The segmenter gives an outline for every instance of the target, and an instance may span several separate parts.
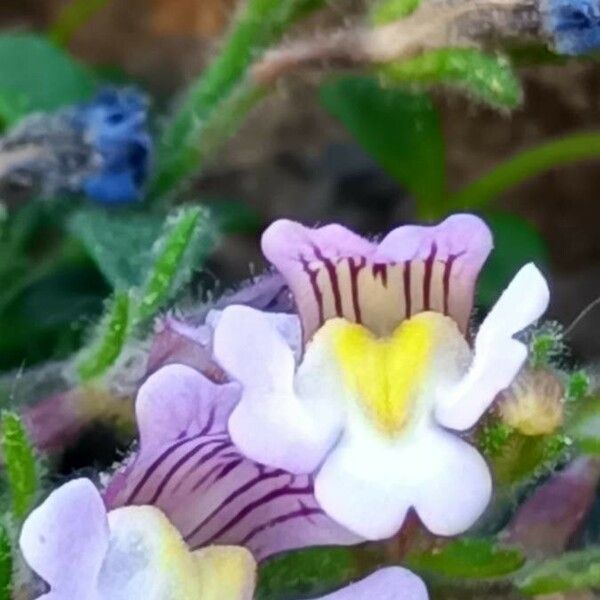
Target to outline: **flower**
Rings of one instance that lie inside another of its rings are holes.
[[[211,547],[194,552],[189,551],[177,531],[160,511],[153,507],[125,507],[107,513],[100,494],[89,480],[79,479],[66,484],[51,494],[47,500],[30,515],[24,524],[20,539],[21,550],[26,561],[50,587],[50,592],[42,597],[51,600],[205,600],[251,600],[255,579],[255,563],[249,552],[241,548]]]
[[[457,434],[473,427],[500,391],[509,386],[527,359],[527,346],[512,337],[538,318],[546,309],[550,295],[545,279],[533,264],[522,267],[477,331],[472,349],[466,338],[477,275],[492,247],[491,233],[481,220],[471,215],[454,215],[436,227],[400,226],[376,245],[335,224],[313,230],[291,221],[277,221],[264,233],[262,245],[265,255],[287,281],[296,301],[305,347],[300,361],[286,339],[263,312],[243,306],[226,307],[214,329],[214,358],[242,388],[240,400],[233,409],[227,425],[232,441],[242,454],[259,464],[314,478],[315,498],[329,517],[364,539],[383,539],[396,534],[412,507],[431,533],[451,536],[467,530],[485,510],[493,490],[489,470],[482,456]]]
[[[553,40],[555,48],[559,53],[569,55],[580,55],[600,50],[600,5],[594,0],[541,0],[541,9],[544,27]]]
[[[240,386],[236,383],[215,383],[194,368],[180,364],[172,364],[162,368],[148,378],[139,390],[136,401],[136,415],[140,441],[139,450],[126,465],[111,478],[104,496],[107,506],[112,509],[130,505],[153,505],[162,510],[181,533],[186,543],[194,550],[213,544],[233,544],[248,547],[258,560],[286,550],[319,545],[346,545],[361,542],[362,538],[348,531],[327,517],[314,498],[313,481],[311,475],[294,475],[283,470],[266,467],[247,458],[232,444],[227,429],[227,422],[240,397]]]
[[[251,600],[254,591],[256,564],[249,551],[239,547],[213,546],[190,552],[178,532],[159,509],[148,506],[126,507],[107,512],[99,493],[88,479],[76,479],[55,490],[43,504],[31,513],[24,524],[20,539],[21,550],[26,561],[49,586],[51,591],[39,597],[49,600],[180,600]],[[373,598],[384,600],[427,600],[427,592],[421,580],[407,570],[395,567],[380,570],[362,581],[327,596],[321,600],[367,600]]]
[[[104,203],[126,203],[139,200],[149,172],[152,143],[147,124],[147,102],[144,96],[131,89],[119,89],[111,88],[99,92],[94,99],[73,109],[72,118],[75,127],[81,132],[86,143],[93,148],[99,158],[99,166],[84,178],[82,184],[83,191],[92,199]]]

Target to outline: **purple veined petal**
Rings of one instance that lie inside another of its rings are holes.
[[[283,220],[275,222],[263,233],[262,246],[265,256],[282,274],[292,290],[303,324],[305,342],[327,319],[338,316],[363,324],[378,335],[385,335],[394,329],[400,321],[422,311],[435,310],[451,316],[465,333],[472,307],[475,284],[478,274],[492,247],[491,233],[483,221],[472,215],[451,216],[436,227],[405,226],[394,230],[378,244],[370,242],[339,225],[330,225],[312,230],[294,222]]]
[[[322,597],[316,600],[428,600],[429,596],[425,585],[421,579],[411,572],[400,567],[388,567],[380,570],[360,581],[352,584],[338,591]]]
[[[141,389],[136,406],[141,440],[139,452],[131,463],[113,477],[105,493],[105,500],[111,510],[119,506],[148,504],[159,507],[179,530],[192,550],[212,544],[242,545],[250,549],[259,560],[282,551],[308,546],[352,544],[363,541],[326,517],[314,498],[312,477],[308,476],[294,476],[284,471],[261,466],[244,457],[232,443],[226,429],[227,418],[239,398],[237,385],[218,386],[188,367],[171,365],[151,376]]]
[[[85,479],[77,479],[66,484],[54,492],[36,509],[32,512],[24,523],[20,538],[20,546],[24,557],[31,568],[51,586],[52,591],[41,597],[47,600],[63,600],[70,598],[81,600],[97,600],[94,584],[99,574],[109,543],[109,529],[106,511],[99,493],[91,482]],[[74,505],[78,510],[73,511]]]
[[[554,475],[531,495],[518,510],[509,525],[503,537],[507,542],[518,545],[532,558],[541,558],[559,554],[565,550],[588,516],[595,500],[597,487],[600,480],[600,459],[591,457],[580,457],[574,461],[561,472]]]

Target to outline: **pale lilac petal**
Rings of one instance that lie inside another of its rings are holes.
[[[300,320],[298,315],[294,314],[274,312],[254,311],[255,312],[260,312],[269,323],[273,329],[277,331],[284,340],[287,345],[292,349],[295,359],[300,360],[302,353],[302,332]],[[212,310],[207,314],[205,322],[211,332],[210,342],[212,345],[212,335],[219,323],[223,314],[224,310]]]
[[[338,591],[322,597],[317,600],[428,600],[429,596],[425,585],[419,577],[407,570],[400,567],[388,567],[380,570],[360,581],[352,584]]]
[[[371,540],[384,539],[396,534],[400,529],[410,508],[414,507],[425,525],[432,533],[440,535],[455,535],[466,531],[483,513],[491,497],[491,478],[486,463],[476,450],[458,438],[432,425],[422,427],[396,443],[372,438],[371,443],[357,443],[356,434],[346,435],[327,459],[316,477],[315,488],[317,500],[328,514],[349,529]]]
[[[263,467],[248,459],[232,444],[226,429],[225,418],[237,401],[238,391],[235,385],[217,386],[189,368],[170,366],[151,377],[141,390],[137,408],[141,440],[140,450],[133,462],[113,478],[104,497],[110,507],[149,504],[159,507],[179,530],[191,548],[197,549],[213,543],[247,546],[259,560],[281,551],[315,545],[351,544],[361,541],[326,517],[314,499],[312,480],[309,476],[294,476],[283,471]]]
[[[404,318],[425,310],[434,310],[453,316],[464,333],[472,306],[475,283],[480,269],[492,248],[491,234],[484,222],[472,215],[455,215],[436,227],[401,227],[389,234],[379,245],[368,241],[339,225],[330,225],[312,230],[292,221],[277,221],[265,231],[262,241],[263,252],[268,259],[283,275],[292,290],[303,324],[305,342],[327,319],[338,316],[361,323],[379,335],[389,334]]]
[[[535,490],[519,509],[511,521],[504,536],[505,540],[522,548],[528,556],[537,559],[559,554],[565,551],[569,544],[580,530],[593,507],[600,478],[600,459],[592,457],[580,457],[559,473],[554,474],[550,479]]]
[[[97,600],[95,585],[108,547],[109,533],[107,515],[100,494],[89,480],[79,479],[70,482],[57,489],[36,509],[29,515],[22,528],[20,539],[20,545],[23,556],[31,568],[51,586],[51,592],[43,597],[49,600]]]
[[[440,389],[436,411],[436,417],[443,426],[458,430],[466,430],[474,426],[491,404],[499,393],[510,386],[527,359],[527,348],[525,344],[514,339],[514,335],[537,320],[546,310],[549,300],[548,286],[543,276],[533,264],[527,264],[519,271],[485,319],[476,335],[473,361],[464,378],[455,386],[449,389]]]
[[[248,457],[262,464],[299,474],[313,472],[321,462],[339,434],[341,419],[335,411],[331,411],[327,401],[320,403],[321,410],[316,412],[307,407],[296,394],[294,382],[296,364],[294,354],[281,333],[277,331],[265,313],[244,306],[231,306],[224,311],[215,332],[214,339],[215,357],[230,376],[242,384],[242,397],[229,422],[229,432],[235,445]]]
[[[169,365],[156,372],[140,388],[136,402],[136,414],[142,452],[151,452],[157,448],[162,448],[173,440],[198,437],[214,431],[224,431],[232,410],[238,402],[240,391],[236,383],[216,384],[193,369],[184,365]]]

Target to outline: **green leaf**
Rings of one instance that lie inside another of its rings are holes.
[[[487,455],[497,486],[519,486],[539,477],[553,468],[563,457],[570,444],[570,440],[561,434],[532,436],[526,436],[514,430],[507,429],[508,434],[499,448],[490,447],[486,449],[493,451]],[[496,435],[502,430],[497,428]],[[485,448],[485,439],[481,445]]]
[[[567,433],[573,440],[581,451],[588,454],[600,454],[600,395],[578,400],[575,408],[568,421],[566,429]]]
[[[568,402],[576,402],[584,400],[588,396],[590,389],[590,378],[586,371],[581,370],[570,373],[568,380],[566,397]]]
[[[7,116],[11,121],[26,111],[50,111],[62,106],[85,99],[94,91],[95,81],[90,71],[41,36],[33,34],[2,34],[0,38],[0,105],[5,107],[1,114],[6,120]]]
[[[11,600],[13,565],[11,542],[11,540],[7,526],[3,523],[0,522],[0,600]]]
[[[400,19],[412,13],[420,4],[421,0],[380,0],[375,6],[371,13],[371,22],[375,25],[383,25]]]
[[[35,499],[39,484],[38,477],[38,471],[35,454],[22,421],[17,414],[5,411],[1,414],[2,438],[2,447],[7,477],[9,482],[13,515],[19,520],[25,517],[29,511]]]
[[[86,207],[73,214],[68,223],[69,230],[83,245],[106,279],[115,289],[132,287],[141,284],[153,261],[152,248],[154,243],[160,236],[164,222],[159,216],[140,212],[110,212],[96,208]]]
[[[456,579],[486,579],[502,577],[515,572],[523,566],[525,559],[521,552],[513,548],[503,547],[493,540],[487,539],[465,538],[450,542],[443,548],[420,553],[410,553],[407,557],[407,564],[409,568],[425,575]]]
[[[263,221],[261,217],[254,208],[250,207],[247,203],[231,200],[215,200],[202,203],[209,209],[211,218],[216,226],[221,232],[229,234],[236,233],[257,233],[263,225]]]
[[[413,94],[394,88],[382,88],[374,78],[346,77],[323,85],[320,94],[323,105],[346,126],[368,152],[379,162],[381,166],[417,199],[420,216],[426,218],[438,215],[443,205],[446,190],[444,146],[439,115],[428,97],[420,94]]]
[[[600,546],[580,551],[564,553],[561,557],[543,562],[528,568],[517,578],[515,582],[520,591],[527,595],[533,595],[551,594],[575,590],[600,587]]]
[[[27,99],[24,95],[12,92],[3,88],[0,92],[0,132],[22,118],[27,112],[27,108],[28,104]]]
[[[492,306],[520,268],[528,262],[534,262],[537,266],[542,268],[547,264],[548,254],[546,245],[537,230],[518,215],[494,213],[485,215],[485,220],[493,232],[495,247],[486,264],[478,281],[478,302],[486,307]]]
[[[382,68],[382,72],[386,78],[395,83],[416,84],[428,86],[442,84],[460,87],[478,99],[494,107],[505,108],[513,108],[519,105],[522,99],[522,90],[519,80],[513,71],[508,60],[504,57],[485,54],[473,48],[446,48],[428,52],[406,61],[394,63]]]
[[[346,548],[316,548],[287,553],[270,560],[260,567],[257,588],[255,595],[255,600],[285,600],[301,596],[321,594],[340,586],[356,576],[356,567],[352,551]]]
[[[126,340],[130,325],[131,302],[129,293],[125,291],[117,291],[111,303],[109,309],[99,324],[95,335],[95,339],[89,347],[84,349],[76,361],[76,371],[81,381],[89,381],[103,375],[115,362],[119,356]]]
[[[139,323],[151,318],[170,301],[182,287],[190,281],[195,270],[199,269],[206,257],[214,247],[217,239],[217,230],[208,217],[208,213],[200,207],[184,208],[167,220],[164,234],[156,244],[153,251],[155,256],[154,262],[140,291],[140,299],[135,321]]]

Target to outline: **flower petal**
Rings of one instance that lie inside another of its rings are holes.
[[[316,477],[315,492],[318,501],[328,514],[347,528],[371,540],[384,539],[396,534],[400,529],[410,508],[414,506],[428,530],[439,535],[453,535],[467,530],[483,512],[489,502],[491,491],[491,479],[486,463],[476,450],[458,438],[432,425],[426,425],[411,433],[409,437],[393,444],[373,438],[360,440],[364,433],[346,435],[327,459]]]
[[[451,536],[460,534],[469,529],[484,512],[490,501],[492,492],[491,474],[485,461],[477,450],[456,436],[437,428],[431,428],[427,434],[419,438],[419,450],[420,461],[413,462],[412,469],[420,470],[422,479],[418,488],[414,506],[420,518],[429,531],[438,535]]]
[[[491,234],[484,222],[472,215],[454,215],[436,227],[402,226],[389,234],[379,245],[369,242],[338,224],[312,230],[292,221],[281,220],[270,226],[263,235],[262,244],[264,254],[286,279],[293,293],[302,319],[305,342],[327,319],[338,316],[363,324],[380,336],[389,333],[405,318],[424,310],[434,310],[453,316],[464,333],[472,306],[475,282],[479,271],[492,247]]]
[[[30,514],[23,526],[20,537],[20,545],[24,558],[32,569],[50,585],[52,591],[43,597],[49,600],[66,600],[76,598],[80,600],[97,600],[94,583],[98,576],[108,546],[109,530],[106,512],[101,496],[92,483],[86,479],[77,479],[66,484],[56,490],[37,508]]]
[[[198,572],[201,582],[201,600],[252,600],[254,595],[256,576],[256,563],[251,553],[242,547],[211,546],[194,552],[196,558]]]
[[[178,532],[160,510],[149,506],[119,508],[109,513],[110,538],[108,551],[98,578],[98,598],[108,598],[116,600],[195,600],[201,596],[202,586],[196,557],[189,551]]]
[[[400,453],[386,448],[354,444],[344,437],[328,457],[315,478],[315,496],[327,514],[345,527],[368,540],[377,540],[386,539],[396,534],[402,526],[412,501],[412,482],[402,481],[402,464],[407,458]]]
[[[327,595],[317,600],[428,600],[429,597],[424,583],[419,577],[407,570],[399,567],[388,567],[380,570],[360,581],[331,594]]]
[[[338,435],[341,422],[336,411],[326,402],[321,403],[321,410],[311,410],[304,405],[294,389],[295,367],[294,354],[281,334],[274,328],[267,315],[251,308],[240,306],[231,306],[224,311],[215,332],[214,339],[214,350],[217,360],[230,375],[242,384],[242,397],[229,422],[229,429],[233,442],[248,457],[262,464],[297,473],[312,473],[321,462]]]
[[[558,556],[566,550],[581,531],[597,500],[597,491],[600,480],[600,461],[598,457],[584,456],[577,458],[562,471],[554,474],[534,491],[518,509],[503,535],[503,540],[524,549],[528,557],[538,560],[550,556]]]
[[[436,417],[443,426],[458,430],[465,430],[471,428],[488,408],[498,393],[507,388],[512,382],[522,367],[527,357],[527,347],[512,337],[537,319],[545,312],[549,302],[549,289],[544,277],[533,264],[528,264],[521,269],[506,289],[481,326],[475,340],[475,349],[473,361],[464,378],[453,389],[439,389],[438,404],[436,408]]]
[[[284,471],[266,468],[249,460],[232,444],[226,429],[226,417],[237,401],[238,391],[235,385],[221,386],[214,384],[193,370],[182,366],[169,366],[149,378],[140,391],[137,408],[141,440],[140,451],[132,462],[112,479],[104,497],[110,507],[147,504],[159,507],[179,530],[191,548],[196,549],[212,544],[230,544],[247,546],[259,560],[281,551],[313,545],[358,543],[359,539],[327,518],[314,499],[312,480],[309,476],[294,476]]]

